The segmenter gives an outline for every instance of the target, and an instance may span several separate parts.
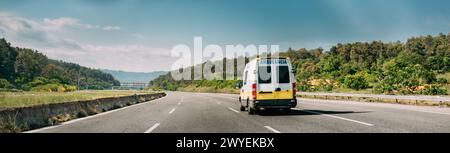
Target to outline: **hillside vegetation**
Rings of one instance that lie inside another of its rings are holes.
[[[57,92],[73,91],[77,89],[105,89],[114,86],[120,85],[119,81],[115,80],[111,74],[105,73],[99,70],[83,67],[77,64],[49,59],[44,55],[34,50],[24,48],[12,47],[4,38],[0,40],[0,91],[14,91],[18,90],[31,91],[59,91]]]
[[[423,36],[410,38],[405,42],[383,42],[379,41],[367,42],[357,42],[342,44],[336,44],[327,51],[320,48],[308,50],[304,48],[295,50],[291,49],[280,54],[290,58],[294,67],[297,71],[296,76],[299,91],[354,92],[373,93],[396,94],[415,94],[438,95],[447,94],[448,90],[448,72],[450,72],[450,35],[439,34],[438,36]],[[224,89],[234,89],[237,80],[229,81],[219,81],[215,80],[211,81],[204,80],[198,81],[176,81],[172,79],[169,73],[158,78],[150,82],[154,89],[181,90],[188,88],[193,89],[207,87],[213,89],[213,92]]]
[[[104,69],[100,71],[111,74],[115,79],[116,79],[121,82],[143,82],[147,83],[152,80],[156,78],[161,75],[168,73],[163,71],[145,72],[128,72],[124,71],[108,70]]]

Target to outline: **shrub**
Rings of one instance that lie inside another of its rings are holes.
[[[381,94],[384,93],[384,90],[382,85],[378,84],[376,85],[372,88],[373,90],[372,89],[373,93],[377,94]]]
[[[365,89],[369,86],[367,81],[365,80],[364,76],[360,75],[347,75],[344,80],[344,83],[345,87],[357,90]]]
[[[333,90],[333,86],[334,88],[333,84],[330,84],[326,83],[328,84],[323,84],[322,87],[323,90],[328,92]]]
[[[444,78],[439,78],[435,81],[439,84],[448,84],[448,80]]]
[[[0,79],[0,88],[10,88],[12,85],[5,79]]]
[[[31,89],[32,91],[41,92],[55,92],[59,91],[59,87],[62,85],[56,84],[44,84],[46,85],[41,85],[34,87]]]
[[[58,86],[57,91],[60,92],[65,92],[67,90],[63,87],[65,86],[60,86],[62,85]]]
[[[424,89],[419,92],[420,94],[429,95],[446,95],[447,93],[447,89],[440,88],[438,85],[426,85]]]
[[[64,86],[66,90],[66,92],[73,92],[77,90],[77,86],[65,85]]]

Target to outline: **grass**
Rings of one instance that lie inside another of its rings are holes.
[[[88,90],[86,91],[80,91],[63,93],[53,92],[0,92],[0,108],[6,108],[23,107],[36,105],[56,103],[70,102],[84,100],[89,100],[110,97],[116,97],[127,96],[137,94],[143,94],[150,93],[150,91],[121,90]]]

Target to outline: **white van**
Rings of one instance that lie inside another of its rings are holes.
[[[243,81],[240,93],[239,101],[241,106],[239,110],[244,111],[248,109],[249,114],[254,114],[260,110],[261,108],[266,109],[274,108],[279,109],[283,109],[288,112],[297,105],[296,94],[296,81],[289,58],[257,58],[246,64],[243,76]]]

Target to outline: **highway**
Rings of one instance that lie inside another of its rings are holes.
[[[237,95],[227,94],[197,93],[169,92],[167,96],[156,100],[127,107],[95,115],[66,122],[60,125],[29,131],[28,133],[145,133],[312,133],[393,133],[411,133],[450,132],[450,108],[402,105],[395,104],[373,103],[307,99],[298,98],[299,104],[289,115],[279,111],[263,111],[258,115],[250,115],[246,112],[239,111],[239,104],[237,100]]]

